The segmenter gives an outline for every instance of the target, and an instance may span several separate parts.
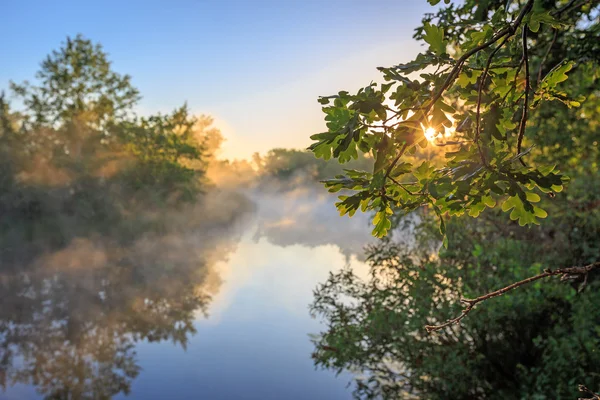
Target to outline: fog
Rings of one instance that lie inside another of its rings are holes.
[[[145,368],[135,349],[142,343],[172,343],[185,350],[198,332],[198,323],[218,324],[239,306],[238,295],[257,284],[261,291],[252,297],[256,313],[274,301],[301,321],[308,321],[307,307],[314,286],[331,272],[350,263],[360,270],[363,248],[371,239],[368,215],[357,215],[353,218],[340,218],[334,206],[335,197],[318,184],[296,179],[293,184],[263,178],[235,186],[230,179],[212,183],[198,201],[160,210],[130,209],[125,215],[136,217],[106,231],[81,229],[81,220],[60,214],[61,207],[42,204],[42,208],[59,212],[60,224],[53,227],[67,241],[62,245],[53,244],[53,234],[38,230],[32,233],[34,246],[23,244],[4,251],[0,275],[0,382],[7,397],[33,390],[38,394],[24,397],[59,396],[69,393],[82,397],[106,397],[129,393],[133,384]],[[121,232],[128,223],[139,225],[141,220],[145,227],[136,234]],[[303,322],[304,335],[316,330],[318,326]],[[308,362],[308,348],[303,353]],[[301,346],[310,344],[307,337]]]

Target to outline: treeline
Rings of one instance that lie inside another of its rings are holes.
[[[34,83],[11,84],[12,108],[4,94],[0,98],[0,314],[0,389],[17,384],[33,385],[45,398],[107,398],[129,391],[132,380],[140,373],[134,346],[137,341],[169,341],[185,347],[198,312],[206,311],[211,295],[219,289],[219,277],[211,265],[225,257],[237,239],[235,225],[253,206],[242,195],[202,195],[210,187],[205,171],[221,138],[208,117],[194,118],[185,105],[168,114],[137,117],[134,108],[141,97],[128,76],[114,72],[103,48],[80,36],[69,39],[42,62]],[[73,380],[74,373],[83,378]]]
[[[371,169],[373,164],[373,159],[363,155],[345,165],[341,165],[333,160],[326,161],[317,158],[307,150],[296,149],[274,148],[263,154],[255,153],[251,160],[212,160],[209,164],[207,175],[209,179],[220,186],[241,188],[258,187],[279,190],[288,190],[300,185],[313,185],[324,179],[343,173],[345,169]]]
[[[191,115],[185,105],[169,114],[137,118],[134,108],[141,97],[128,76],[112,71],[110,62],[100,46],[79,36],[67,39],[63,47],[46,58],[36,76],[36,83],[10,84],[13,97],[22,107],[17,111],[11,110],[4,94],[0,99],[0,157],[2,164],[0,181],[1,239],[5,249],[1,256],[5,258],[24,241],[30,241],[46,230],[52,242],[63,244],[83,230],[96,230],[103,234],[121,232],[126,220],[141,218],[139,211],[144,210],[146,215],[154,208],[193,200],[202,191],[208,156],[206,149],[212,131]]]

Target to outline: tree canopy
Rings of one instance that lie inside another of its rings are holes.
[[[27,122],[37,125],[60,123],[85,113],[99,126],[109,121],[127,117],[133,110],[140,98],[138,90],[131,85],[131,76],[119,74],[112,69],[108,56],[103,50],[101,44],[95,44],[78,34],[75,38],[67,37],[66,41],[60,49],[52,51],[42,62],[36,75],[37,85],[26,82],[19,84],[11,83],[11,88],[22,100],[27,110]]]
[[[499,206],[522,225],[538,224],[548,213],[537,205],[542,194],[552,195],[562,190],[568,179],[560,170],[560,166],[538,163],[534,146],[538,136],[545,136],[535,126],[547,103],[557,107],[580,107],[586,96],[567,82],[570,75],[585,73],[593,83],[597,77],[598,45],[598,26],[594,2],[529,0],[523,3],[516,1],[467,1],[461,6],[451,5],[425,18],[414,37],[426,42],[427,48],[412,61],[390,67],[380,67],[385,83],[372,83],[353,94],[343,90],[332,96],[320,97],[329,131],[311,136],[315,142],[309,147],[317,157],[328,159],[333,157],[343,163],[357,157],[358,152],[371,152],[376,160],[372,171],[347,170],[346,174],[326,181],[329,191],[350,190],[355,193],[341,198],[337,206],[341,214],[353,215],[358,209],[375,211],[373,235],[384,237],[391,226],[391,215],[395,212],[409,212],[423,205],[431,207],[439,216],[441,233],[445,235],[444,215],[479,215],[484,209]],[[430,145],[445,146],[445,159],[436,163],[431,161],[411,162],[409,156]]]
[[[427,398],[436,399],[509,398],[538,399],[575,398],[578,384],[588,397],[596,399],[600,382],[597,375],[600,316],[597,312],[600,220],[599,151],[599,85],[600,3],[592,0],[468,1],[444,6],[425,16],[414,37],[425,42],[425,50],[410,62],[380,69],[385,83],[369,85],[354,94],[344,91],[320,99],[329,131],[312,136],[311,150],[319,157],[346,162],[361,152],[374,154],[375,164],[371,171],[346,170],[344,174],[324,182],[330,191],[346,190],[337,205],[342,215],[359,211],[375,213],[373,234],[385,240],[366,249],[371,275],[362,280],[349,269],[333,274],[317,288],[311,311],[326,322],[325,330],[314,337],[316,365],[338,371],[347,370],[357,372],[356,398]],[[411,235],[412,243],[397,240],[396,235]],[[530,288],[500,296],[527,283]],[[446,246],[438,252],[440,233]],[[550,275],[562,278],[542,283]],[[427,157],[431,147],[439,149]]]

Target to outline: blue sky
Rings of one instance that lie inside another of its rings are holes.
[[[375,67],[407,61],[416,55],[420,45],[412,39],[412,31],[419,24],[422,14],[432,10],[426,0],[240,0],[204,1],[200,0],[142,1],[31,1],[22,0],[3,3],[3,19],[0,28],[0,88],[6,88],[10,79],[17,81],[32,79],[40,61],[69,35],[81,34],[104,45],[117,71],[130,74],[143,96],[139,109],[140,113],[167,112],[187,101],[194,113],[211,115],[227,139],[223,156],[246,158],[254,152],[264,152],[273,147],[305,147],[310,144],[309,135],[323,130],[324,126],[317,97],[345,89],[356,89],[380,78]]]

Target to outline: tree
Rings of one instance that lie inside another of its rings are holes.
[[[542,195],[553,196],[562,190],[568,178],[553,165],[540,163],[544,157],[532,145],[549,140],[530,124],[557,108],[561,114],[586,103],[582,87],[592,85],[590,96],[597,98],[599,24],[597,14],[597,1],[563,1],[529,0],[524,2],[486,1],[467,1],[460,7],[451,5],[425,17],[422,26],[416,30],[415,38],[424,40],[429,47],[413,61],[388,68],[379,68],[387,83],[379,85],[373,83],[353,94],[343,91],[334,96],[320,97],[329,131],[311,136],[315,142],[310,148],[317,157],[328,159],[333,156],[343,163],[355,158],[359,151],[373,153],[375,162],[372,172],[350,170],[325,182],[330,191],[349,190],[354,194],[341,196],[337,206],[341,214],[352,215],[358,210],[375,212],[373,235],[384,237],[392,225],[391,216],[395,213],[407,213],[427,205],[438,215],[444,246],[448,246],[445,218],[466,214],[476,218],[484,209],[499,206],[522,226],[538,224],[548,213],[538,205]],[[415,162],[409,156],[432,144],[445,147],[445,160]],[[584,275],[599,266],[598,259],[582,269],[546,271],[542,277],[575,273]],[[569,74],[578,76],[585,84],[568,86]],[[464,300],[469,311],[480,299]],[[564,138],[553,142],[558,147],[569,140]]]
[[[597,312],[600,220],[599,149],[600,126],[593,116],[599,111],[598,1],[466,1],[460,7],[452,4],[426,16],[414,37],[425,40],[430,47],[413,62],[381,70],[388,83],[366,87],[353,96],[345,92],[321,100],[330,131],[316,135],[312,149],[318,156],[346,161],[356,151],[369,151],[377,158],[373,172],[351,171],[326,183],[330,190],[348,189],[355,191],[338,202],[339,211],[352,215],[359,209],[375,211],[375,235],[381,236],[407,219],[402,217],[411,211],[419,214],[420,226],[409,231],[417,244],[394,243],[394,235],[367,251],[371,275],[363,281],[348,270],[333,275],[316,290],[312,314],[325,320],[327,329],[315,338],[314,362],[321,367],[362,372],[355,391],[357,397],[457,399],[484,398],[575,398],[578,383],[589,397],[596,398],[600,382],[597,375],[600,316]],[[419,144],[439,147],[444,157],[415,162],[423,151]],[[433,219],[437,220],[450,245],[438,253]],[[562,276],[561,281],[540,282],[547,276]],[[530,288],[499,296],[526,283]],[[534,226],[545,215],[548,223]],[[501,214],[510,210],[510,220]],[[476,306],[489,299],[484,308]]]
[[[125,178],[124,186],[133,188],[135,192],[140,189],[143,197],[152,193],[159,194],[159,198],[165,198],[174,197],[178,199],[194,200],[201,188],[202,178],[205,172],[207,155],[205,149],[205,143],[208,138],[203,132],[215,133],[208,129],[211,125],[202,125],[197,129],[198,119],[190,115],[189,108],[185,105],[167,115],[158,114],[147,118],[138,118],[120,123],[113,126],[113,136],[118,137],[128,153],[133,155],[137,162],[134,167],[125,171]]]
[[[206,144],[219,145],[219,132],[211,127],[212,120],[206,117],[194,118],[185,104],[168,115],[159,114],[146,117],[136,117],[134,107],[140,98],[138,90],[132,85],[130,76],[117,73],[102,46],[79,35],[74,38],[68,37],[59,50],[55,50],[45,58],[36,74],[36,83],[11,84],[12,93],[23,103],[23,110],[10,114],[15,126],[3,130],[11,133],[3,136],[12,137],[12,151],[28,159],[20,171],[22,180],[53,185],[69,185],[76,191],[112,179],[113,183],[120,186],[130,199],[157,204],[166,201],[193,200],[203,187],[207,158]]]
[[[474,310],[458,324],[430,333],[423,327],[428,324],[439,325],[461,313],[461,296],[474,296],[541,272],[547,264],[580,263],[600,256],[596,241],[600,231],[600,208],[582,215],[574,210],[561,216],[550,216],[548,227],[524,228],[515,224],[503,226],[501,213],[490,210],[477,219],[461,218],[452,220],[447,227],[453,246],[432,258],[439,242],[433,217],[420,210],[419,219],[401,221],[402,231],[411,233],[411,241],[393,239],[398,233],[367,249],[367,260],[371,273],[365,280],[349,269],[334,273],[317,288],[311,310],[313,316],[325,319],[326,329],[314,338],[315,349],[313,356],[316,365],[338,371],[349,370],[358,373],[354,391],[357,398],[497,399],[576,399],[577,383],[599,389],[600,381],[597,374],[600,314],[595,306],[598,301],[598,275],[590,275],[584,286],[582,281],[534,283],[530,288],[490,300],[485,306]],[[568,235],[577,235],[572,245]]]
[[[375,211],[374,236],[383,237],[391,226],[390,216],[394,210],[408,212],[427,204],[440,216],[440,230],[444,233],[443,214],[476,216],[487,207],[494,207],[502,200],[503,209],[522,225],[536,224],[548,214],[534,204],[539,196],[534,192],[551,193],[562,190],[567,178],[549,166],[527,165],[523,159],[532,151],[526,146],[527,121],[546,101],[561,102],[570,107],[579,107],[585,98],[565,92],[562,84],[574,68],[585,68],[598,60],[578,57],[597,41],[597,21],[590,24],[587,17],[593,18],[593,2],[539,1],[529,0],[522,5],[512,1],[467,1],[458,9],[452,5],[436,14],[428,16],[414,36],[429,44],[428,50],[418,55],[414,61],[387,68],[379,68],[387,82],[379,86],[373,83],[353,95],[345,91],[321,99],[329,131],[311,136],[315,143],[309,147],[317,157],[328,159],[333,156],[343,163],[357,157],[358,151],[373,153],[376,161],[372,172],[350,171],[344,176],[325,182],[330,191],[348,189],[356,192],[353,196],[342,197],[337,206],[343,214],[353,214],[357,209]],[[437,169],[427,161],[415,166],[405,160],[405,156],[430,145],[428,139],[444,132],[452,133],[454,140],[437,144],[451,147],[442,166]],[[549,44],[561,44],[559,49],[551,48],[553,54],[562,53],[559,62],[550,65],[546,62]],[[419,79],[411,79],[419,71]]]
[[[118,74],[111,69],[111,63],[100,44],[94,44],[80,34],[74,38],[68,37],[63,46],[46,57],[36,75],[39,85],[32,85],[26,81],[21,84],[11,83],[11,87],[15,94],[21,98],[27,110],[27,121],[36,126],[61,124],[83,114],[87,114],[97,128],[103,126],[108,122],[124,118],[130,114],[140,98],[138,90],[131,85],[131,76]]]

